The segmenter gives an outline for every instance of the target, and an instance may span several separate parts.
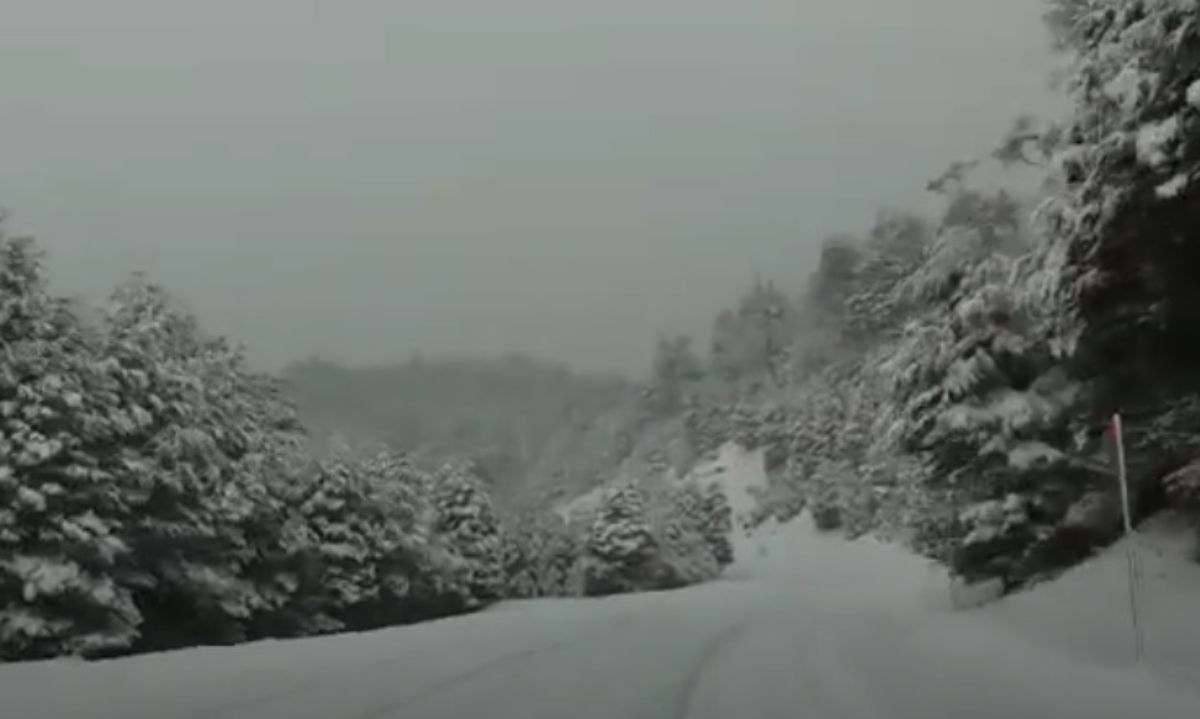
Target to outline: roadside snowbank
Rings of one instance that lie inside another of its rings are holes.
[[[939,637],[978,636],[992,647],[1021,644],[1035,645],[1057,657],[1066,666],[1088,666],[1119,674],[1145,675],[1200,694],[1200,622],[1195,621],[1200,598],[1200,566],[1191,560],[1195,532],[1179,516],[1158,516],[1141,528],[1137,543],[1142,573],[1138,597],[1145,652],[1143,666],[1135,666],[1125,544],[1118,544],[1059,578],[976,609],[956,611],[946,570],[899,547],[868,538],[851,541],[816,531],[807,512],[785,525],[767,523],[743,542],[743,555],[726,576],[800,584],[804,592],[824,598],[835,598],[842,609],[901,615],[921,622],[927,640],[939,643]]]
[[[1112,666],[1126,666],[1134,661],[1134,642],[1131,615],[1125,540],[1055,580],[1014,595],[982,611],[986,615],[1028,636],[1031,641],[1061,647],[1078,657]],[[1143,630],[1145,666],[1155,674],[1200,692],[1200,622],[1196,621],[1200,600],[1200,565],[1192,561],[1195,531],[1178,515],[1165,514],[1149,520],[1140,527],[1135,545],[1141,569],[1138,591],[1139,622]]]

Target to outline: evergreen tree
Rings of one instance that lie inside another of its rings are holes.
[[[1195,176],[1200,160],[1200,93],[1192,57],[1200,46],[1197,8],[1189,3],[1158,1],[1120,3],[1113,0],[1056,0],[1049,20],[1059,42],[1074,61],[1068,85],[1075,107],[1063,133],[1064,143],[1056,157],[1058,190],[1048,214],[1056,224],[1042,251],[1060,261],[1059,288],[1079,322],[1069,337],[1075,373],[1097,384],[1097,415],[1120,408],[1129,413],[1154,413],[1156,406],[1200,390],[1194,368],[1200,356],[1196,334],[1200,321],[1200,295],[1193,276],[1200,252],[1188,233],[1197,220]]]
[[[181,309],[163,289],[137,277],[114,292],[105,317],[103,350],[119,386],[115,415],[126,432],[119,449],[123,470],[120,477],[122,492],[136,511],[121,528],[121,537],[131,548],[138,561],[120,580],[132,590],[145,618],[140,647],[149,649],[243,640],[248,619],[267,605],[254,584],[245,579],[246,566],[258,552],[247,533],[266,497],[263,479],[254,470],[268,444],[294,441],[295,423],[278,399],[269,381],[247,370],[241,351],[219,338],[204,336],[194,317]]]
[[[131,427],[117,411],[114,383],[107,364],[97,360],[95,337],[83,326],[69,304],[47,294],[40,255],[29,239],[0,238],[0,660],[123,650],[134,641],[142,618],[128,590],[114,579],[121,566],[129,560],[129,547],[118,531],[132,509],[114,481],[121,468],[105,454],[109,442],[119,443]]]
[[[796,316],[790,301],[772,282],[759,280],[739,301],[736,311],[723,313],[718,317],[713,330],[711,348],[712,364],[716,373],[727,380],[762,377],[776,381],[781,379],[780,373],[787,363],[787,355],[796,331]]]
[[[355,621],[368,613],[367,608],[377,604],[382,583],[377,573],[385,549],[383,532],[392,523],[376,500],[376,490],[362,466],[351,459],[339,458],[322,462],[317,468],[313,487],[297,508],[302,520],[294,529],[299,533],[294,542],[295,564],[298,570],[297,612],[305,623],[307,632],[331,631],[354,627]]]
[[[469,465],[446,464],[434,478],[435,489],[434,500],[437,519],[433,530],[444,537],[449,545],[463,560],[467,568],[470,603],[476,604],[494,601],[502,596],[504,580],[500,526],[490,499]]]
[[[921,218],[905,213],[881,213],[862,252],[862,258],[854,274],[853,289],[845,299],[845,308],[841,311],[847,335],[857,341],[878,341],[884,333],[894,334],[900,330],[901,320],[909,300],[900,290],[903,280],[922,263],[929,241],[929,230]]]
[[[679,412],[685,401],[685,393],[688,385],[703,379],[703,367],[692,350],[690,337],[681,336],[672,339],[660,338],[657,343],[649,392],[649,411],[653,417],[670,417]]]
[[[537,516],[536,512],[526,510],[505,518],[502,522],[501,541],[501,553],[504,576],[504,596],[508,598],[523,599],[541,596],[541,585],[540,560],[545,553],[544,538],[537,530],[535,523]]]
[[[510,519],[504,532],[505,552],[506,596],[515,598],[570,596],[580,593],[582,589],[576,585],[575,576],[583,548],[571,527],[555,512],[526,511]]]
[[[632,591],[644,586],[648,565],[657,557],[657,545],[647,519],[644,501],[638,490],[631,485],[607,493],[591,525],[585,549],[585,564],[584,591],[588,596]]]
[[[734,556],[730,536],[733,531],[732,511],[725,493],[719,483],[711,483],[706,486],[700,499],[700,509],[701,519],[699,525],[699,531],[712,556],[721,567],[732,563]]]
[[[679,585],[691,584],[709,580],[719,573],[719,565],[704,535],[706,517],[703,494],[694,482],[685,482],[680,485],[667,489],[659,500],[663,505],[655,518],[654,529],[663,562],[670,565],[672,582]]]
[[[845,326],[845,314],[848,298],[853,294],[863,256],[857,242],[851,236],[839,235],[824,241],[817,269],[810,278],[806,295],[806,303],[818,327],[831,327],[839,331]]]

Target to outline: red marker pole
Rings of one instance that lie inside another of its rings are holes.
[[[1132,522],[1123,438],[1123,429],[1120,413],[1115,413],[1107,429],[1114,442],[1116,451],[1117,473],[1120,489],[1125,534],[1131,619],[1134,636],[1135,660],[1140,663],[1143,656],[1143,639],[1140,625],[1137,587],[1138,577],[1138,559],[1136,551],[1136,538]]]

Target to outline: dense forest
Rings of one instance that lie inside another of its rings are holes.
[[[729,441],[764,450],[770,481],[757,519],[789,519],[806,507],[822,529],[887,537],[944,562],[966,580],[999,579],[1009,591],[1054,575],[1119,536],[1121,507],[1103,432],[1114,411],[1125,417],[1134,505],[1139,518],[1168,506],[1194,510],[1200,500],[1200,299],[1191,276],[1199,265],[1191,218],[1200,206],[1200,10],[1173,0],[1052,0],[1046,22],[1070,67],[1060,82],[1073,104],[1065,119],[1019,118],[994,150],[926,182],[943,207],[935,218],[889,209],[856,231],[827,239],[807,284],[790,288],[762,279],[715,321],[708,343],[664,336],[654,348],[650,375],[638,386],[515,358],[496,362],[414,360],[396,367],[354,370],[315,360],[292,366],[281,380],[255,373],[232,344],[208,334],[165,290],[138,276],[116,290],[100,312],[52,293],[35,243],[10,236],[0,246],[0,658],[90,656],[366,628],[470,611],[505,597],[585,595],[675,587],[712,578],[731,560],[729,507],[719,488],[682,480],[696,462]],[[985,187],[977,173],[1021,166],[1044,178],[1036,193]],[[552,510],[563,501],[603,485],[597,509],[567,520]]]

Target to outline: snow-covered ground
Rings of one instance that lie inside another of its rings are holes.
[[[1123,542],[1058,579],[984,609],[984,613],[1046,648],[1064,651],[1082,660],[1114,667],[1127,667],[1135,655],[1128,580],[1127,542]],[[1200,621],[1196,621],[1200,606],[1200,565],[1194,561],[1195,530],[1179,516],[1162,515],[1140,526],[1134,545],[1140,570],[1136,599],[1143,640],[1145,669],[1171,682],[1200,691]]]
[[[892,598],[896,607],[919,606],[952,624],[983,622],[1010,632],[1041,647],[1092,664],[1124,669],[1137,663],[1131,609],[1127,552],[1130,542],[1124,540],[1057,579],[970,611],[955,611],[947,571],[896,546],[864,538],[850,544],[835,536],[815,533],[806,514],[786,525],[767,524],[751,538],[742,538],[746,560],[734,569],[738,576],[779,577],[787,575],[832,577],[837,585],[848,580],[863,584],[864,594],[881,593]],[[1195,620],[1200,602],[1200,565],[1194,560],[1195,530],[1183,517],[1162,514],[1140,526],[1134,544],[1140,573],[1135,592],[1144,653],[1140,669],[1169,682],[1200,691],[1200,623]]]
[[[0,716],[4,719],[386,719],[541,718],[854,719],[1011,719],[1015,717],[1179,719],[1200,716],[1200,683],[1188,681],[1200,658],[1194,608],[1200,595],[1200,570],[1183,560],[1178,527],[1162,521],[1143,537],[1145,580],[1143,613],[1148,661],[1136,667],[1130,659],[1123,553],[1118,547],[1060,580],[980,610],[951,611],[944,573],[896,547],[869,540],[850,542],[816,534],[804,516],[741,539],[742,560],[724,580],[680,591],[587,600],[544,600],[504,604],[476,615],[369,633],[178,652],[91,664],[65,660],[0,667]],[[743,455],[727,482],[753,484],[752,459]]]

